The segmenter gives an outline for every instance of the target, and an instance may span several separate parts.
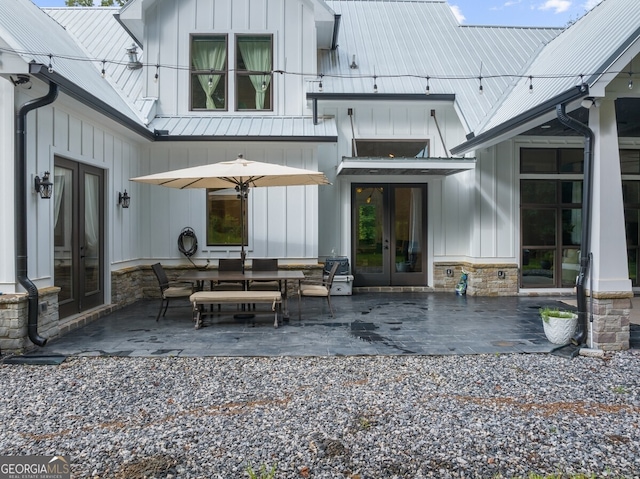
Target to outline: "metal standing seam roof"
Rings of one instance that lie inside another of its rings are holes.
[[[118,63],[108,63],[105,67],[105,77],[119,93],[123,97],[136,106],[136,110],[140,110],[136,102],[143,96],[143,69],[132,70],[127,67],[128,58],[126,50],[132,46],[134,42],[130,35],[123,29],[114,16],[119,10],[118,8],[98,7],[81,7],[77,8],[43,8],[42,10],[64,27],[67,32],[86,52],[87,56],[94,59],[106,59],[120,62]],[[138,61],[144,62],[143,52],[138,48]]]
[[[449,5],[443,1],[399,1],[335,0],[326,2],[341,18],[337,51],[320,52],[318,74],[323,74],[323,93],[372,93],[375,74],[379,93],[425,93],[428,75],[431,94],[454,94],[468,128],[472,130],[478,126],[513,83],[512,77],[485,78],[492,75],[521,73],[538,50],[562,30],[550,28],[462,26],[457,22]],[[484,94],[479,96],[479,77],[482,71]],[[354,56],[358,69],[349,68]],[[317,82],[310,82],[310,88],[317,88]]]
[[[97,99],[112,107],[133,122],[141,124],[140,118],[133,108],[100,74],[101,65],[97,65],[91,62],[86,50],[80,47],[76,40],[62,26],[29,0],[0,1],[0,36],[25,62],[41,64],[48,66],[50,62],[54,72],[67,79],[80,90],[84,90]],[[50,60],[49,54],[54,55]]]
[[[206,139],[210,141],[264,141],[268,140],[283,141],[337,142],[337,127],[334,119],[328,118],[322,119],[315,125],[312,117],[292,116],[236,116],[232,117],[208,116],[168,116],[166,117],[156,117],[149,125],[151,129],[163,132],[160,136],[170,140],[174,140],[179,137],[185,140],[197,140]]]
[[[640,11],[637,0],[604,0],[544,47],[528,67],[506,97],[498,106],[495,111],[475,132],[476,136],[481,135],[490,136],[492,131],[506,124],[519,115],[525,115],[529,112],[569,91],[573,90],[583,81],[591,87],[601,78],[612,80],[618,72],[610,73],[602,77],[601,73],[606,71],[634,41],[640,37]],[[463,152],[469,149],[463,145],[455,150]],[[531,82],[533,90],[528,89]]]

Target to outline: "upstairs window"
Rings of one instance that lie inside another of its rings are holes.
[[[193,36],[191,40],[191,110],[227,110],[227,37],[223,35],[211,36]]]
[[[251,36],[239,35],[236,39],[236,110],[272,110],[272,90],[271,86],[272,80],[272,35]]]

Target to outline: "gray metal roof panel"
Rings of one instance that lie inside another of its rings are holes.
[[[570,90],[582,81],[580,75],[584,75],[582,79],[591,86],[601,77],[596,74],[607,70],[616,59],[621,47],[630,43],[630,36],[637,35],[640,28],[640,9],[636,0],[605,0],[543,48],[535,60],[523,73],[523,77],[517,82],[508,96],[491,117],[475,134],[480,134],[492,129],[562,93]],[[529,76],[532,76],[533,91],[529,93]]]
[[[110,61],[105,65],[105,78],[111,83],[121,96],[138,108],[138,100],[143,94],[143,69],[131,70],[127,67],[128,58],[126,52],[127,48],[131,47],[134,41],[113,15],[119,12],[119,8],[97,7],[73,7],[69,8],[43,8],[43,11],[57,21],[86,53],[88,57],[95,59],[105,59]],[[138,48],[138,61],[144,62],[144,53]],[[142,107],[137,110],[142,112]]]
[[[373,92],[373,77],[375,73],[379,92],[400,94],[425,92],[426,76],[430,77],[429,84],[431,93],[455,93],[457,102],[470,128],[476,127],[514,82],[510,77],[487,78],[483,81],[484,95],[478,96],[479,83],[475,78],[479,76],[482,68],[482,76],[521,72],[531,57],[542,45],[558,35],[560,29],[511,27],[473,27],[459,25],[447,3],[442,1],[401,1],[336,0],[326,2],[342,18],[337,51],[323,53],[319,59],[318,73],[323,73],[323,92],[368,93]],[[354,56],[358,65],[357,69],[349,68]],[[317,82],[310,82],[310,89],[317,91]]]
[[[149,126],[155,130],[167,130],[167,136],[174,138],[180,136],[193,140],[216,137],[219,141],[228,141],[246,138],[276,140],[280,138],[286,138],[292,141],[299,139],[303,141],[311,141],[315,138],[319,141],[335,141],[337,137],[337,127],[334,119],[330,118],[320,119],[319,123],[314,125],[312,117],[255,116],[249,117],[230,116],[224,117],[194,116],[167,116],[165,117],[156,117]]]
[[[33,62],[48,65],[51,60],[52,69],[97,99],[111,106],[136,123],[141,123],[133,107],[112,88],[108,81],[100,75],[101,66],[90,62],[86,51],[82,49],[66,30],[29,0],[0,1],[0,36],[27,63]],[[50,61],[49,53],[55,54]]]

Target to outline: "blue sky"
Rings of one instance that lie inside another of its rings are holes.
[[[459,20],[462,24],[533,26],[547,26],[560,27],[565,26],[568,22],[577,20],[581,16],[596,5],[601,0],[448,0],[451,6]],[[64,0],[33,0],[38,6],[64,6]]]

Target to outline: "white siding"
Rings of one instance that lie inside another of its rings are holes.
[[[235,63],[234,39],[237,33],[273,34],[273,69],[297,72],[316,72],[316,34],[313,9],[305,2],[288,0],[183,0],[179,2],[158,2],[147,14],[146,22],[145,55],[149,63],[173,66],[177,68],[160,68],[158,83],[154,82],[155,68],[150,68],[146,70],[147,97],[159,97],[158,115],[181,115],[189,113],[189,66],[190,34],[228,34],[228,67],[233,70]],[[273,78],[273,112],[264,112],[265,115],[299,115],[305,112],[305,80],[302,75],[280,75],[276,73]],[[234,114],[235,81],[232,71],[227,79],[227,99],[228,113]]]
[[[251,188],[248,198],[249,224],[249,240],[248,257],[273,257],[316,261],[318,251],[318,226],[317,221],[318,199],[318,189],[327,187],[311,187],[295,186],[291,187]],[[181,230],[187,226],[194,229],[198,238],[199,248],[194,260],[204,262],[207,258],[234,257],[239,255],[239,247],[206,246],[206,201],[205,190],[179,190],[150,185],[131,183],[132,198],[137,197],[142,211],[148,212],[141,220],[140,257],[184,262],[177,246],[177,240]],[[242,154],[249,159],[317,170],[316,146],[303,144],[270,145],[229,143],[218,143],[206,145],[200,143],[156,144],[150,146],[145,153],[140,175],[233,159]]]
[[[38,287],[52,286],[54,202],[40,199],[33,191],[33,176],[49,170],[53,175],[55,156],[98,167],[105,171],[105,256],[107,272],[110,264],[115,265],[138,260],[140,251],[136,241],[140,232],[138,224],[139,207],[136,203],[137,198],[132,198],[132,206],[128,211],[117,207],[117,192],[128,188],[128,178],[136,174],[141,147],[139,139],[120,127],[110,122],[99,123],[99,117],[91,117],[87,111],[78,110],[78,104],[61,95],[53,104],[31,111],[27,116],[27,140],[26,157],[27,179],[28,274]],[[3,145],[11,147],[2,158],[3,169],[7,174],[2,176],[11,183],[2,188],[2,195],[8,195],[6,205],[14,204],[13,139],[15,135],[13,117],[14,108],[13,87],[9,90],[2,88],[0,92],[9,101],[0,103],[10,108],[3,108],[0,117],[0,137]],[[15,292],[15,255],[13,235],[7,233],[0,242],[0,291]],[[29,90],[18,90],[14,105],[19,106],[31,99],[42,96],[47,92],[40,83]],[[5,208],[9,213],[0,213],[0,226],[7,231],[14,231],[13,208]],[[109,301],[110,286],[107,279],[105,301]],[[11,110],[11,118],[6,114]]]

